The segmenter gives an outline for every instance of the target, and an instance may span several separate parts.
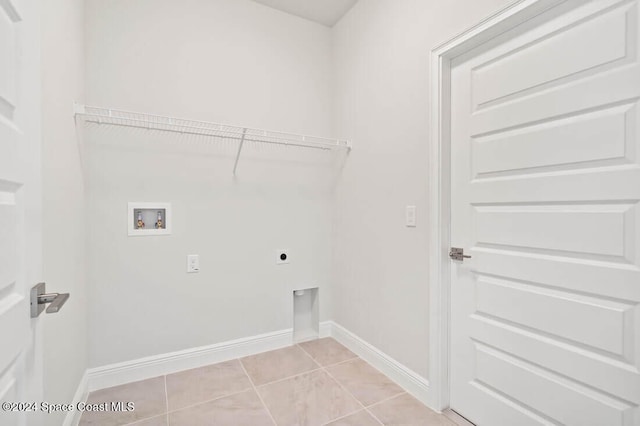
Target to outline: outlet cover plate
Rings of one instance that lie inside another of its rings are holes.
[[[187,273],[198,273],[200,268],[199,267],[199,255],[188,255],[187,258]]]

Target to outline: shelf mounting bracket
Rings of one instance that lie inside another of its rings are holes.
[[[239,145],[237,153],[233,170],[233,174],[235,177],[238,164],[240,154],[245,140],[247,129],[248,128],[244,128],[243,131],[241,139]]]

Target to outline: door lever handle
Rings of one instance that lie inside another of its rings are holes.
[[[67,301],[69,297],[69,293],[50,293],[46,294],[38,295],[38,304],[45,304],[50,303],[46,310],[47,313],[57,313]]]
[[[454,260],[457,260],[462,261],[466,258],[471,258],[472,256],[463,254],[465,253],[463,248],[452,247],[449,253],[449,257]]]
[[[40,283],[32,287],[30,296],[31,308],[31,317],[34,318],[38,317],[43,310],[45,310],[45,304],[50,304],[46,309],[46,313],[57,313],[70,297],[70,293],[45,293],[45,283]]]

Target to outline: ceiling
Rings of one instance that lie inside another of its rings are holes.
[[[253,0],[255,1],[278,10],[304,18],[321,24],[330,27],[334,26],[351,8],[358,0]]]

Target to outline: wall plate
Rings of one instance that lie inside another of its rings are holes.
[[[188,255],[187,258],[187,273],[197,273],[200,271],[199,260],[199,255]]]

